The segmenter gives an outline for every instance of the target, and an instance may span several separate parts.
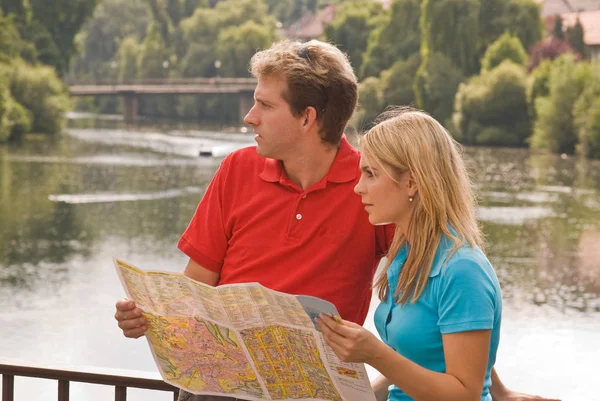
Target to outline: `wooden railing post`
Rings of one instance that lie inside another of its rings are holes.
[[[66,380],[59,380],[58,383],[58,401],[69,401],[70,394],[69,393],[70,386],[70,382]]]
[[[4,374],[2,376],[2,401],[14,401],[14,375]]]
[[[127,387],[121,386],[115,386],[115,401],[126,401],[127,395]]]

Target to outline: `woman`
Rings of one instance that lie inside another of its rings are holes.
[[[326,340],[342,360],[367,363],[383,374],[372,383],[378,399],[429,401],[490,401],[491,370],[494,364],[499,340],[502,304],[500,287],[495,272],[481,249],[482,236],[475,217],[475,202],[467,172],[455,141],[437,121],[425,113],[414,109],[400,109],[368,131],[362,138],[361,177],[354,191],[361,196],[371,224],[396,223],[396,232],[388,256],[389,264],[376,282],[381,302],[375,313],[375,325],[383,342],[361,326],[344,320],[341,324],[326,316],[321,316],[318,320]]]

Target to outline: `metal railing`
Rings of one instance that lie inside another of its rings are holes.
[[[168,384],[161,380],[156,379],[131,376],[115,375],[97,372],[59,369],[50,367],[30,366],[25,364],[11,365],[0,361],[0,375],[2,375],[2,401],[14,401],[14,383],[15,377],[30,377],[34,378],[55,380],[58,382],[57,393],[57,397],[58,401],[69,401],[69,390],[71,382],[75,382],[95,384],[109,386],[113,386],[115,390],[115,401],[126,401],[127,397],[127,388],[135,388],[164,391],[173,392],[173,401],[177,400],[179,389]]]

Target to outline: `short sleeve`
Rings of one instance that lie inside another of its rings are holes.
[[[178,248],[195,262],[207,269],[216,272],[220,272],[227,249],[228,239],[225,228],[225,220],[223,204],[224,192],[231,158],[227,157],[223,161],[210,183],[196,210],[194,215],[178,244]]]
[[[491,276],[488,271],[474,260],[466,258],[461,258],[451,262],[444,268],[439,276],[438,300],[439,314],[438,325],[442,334],[476,330],[490,330],[494,328],[495,316],[497,308],[497,287],[495,283],[495,276]]]

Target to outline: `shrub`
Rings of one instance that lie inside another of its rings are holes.
[[[588,85],[576,102],[573,109],[574,123],[578,138],[577,152],[585,157],[596,158],[600,159],[600,76],[596,75],[593,80]]]
[[[495,69],[483,73],[460,85],[456,97],[452,124],[457,139],[466,144],[481,145],[524,146],[531,133],[531,121],[527,111],[526,74],[524,68],[509,61],[505,61]]]
[[[518,65],[524,66],[527,60],[527,54],[521,42],[517,36],[512,36],[507,32],[501,36],[494,42],[489,47],[486,51],[482,59],[482,70],[488,71],[500,65],[505,60],[509,60]]]
[[[573,106],[584,90],[586,83],[593,79],[592,68],[589,63],[577,63],[573,57],[567,56],[553,63],[549,83],[549,95],[545,97],[538,97],[535,101],[535,109],[537,117],[530,143],[532,148],[549,150],[555,153],[573,153],[578,140],[574,123]]]
[[[65,124],[65,114],[70,108],[71,104],[67,89],[52,67],[44,66],[32,66],[22,61],[15,61],[9,71],[10,89],[13,98],[33,115],[31,127],[32,131],[52,134],[59,133]]]

